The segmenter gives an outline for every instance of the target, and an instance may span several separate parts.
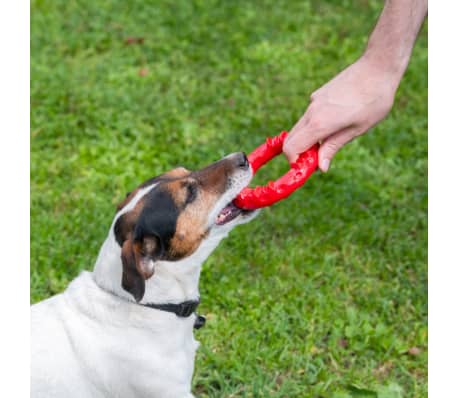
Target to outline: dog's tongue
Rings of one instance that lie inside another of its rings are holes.
[[[217,217],[216,222],[217,225],[222,225],[227,223],[235,218],[242,213],[243,210],[236,206],[231,202],[231,203],[221,210]]]

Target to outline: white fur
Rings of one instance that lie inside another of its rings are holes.
[[[35,398],[84,398],[111,397],[188,398],[193,397],[190,390],[194,364],[195,351],[198,345],[193,336],[194,314],[187,318],[180,318],[174,314],[145,307],[137,304],[131,295],[121,287],[122,268],[121,249],[114,238],[113,227],[118,216],[133,208],[140,198],[152,189],[152,185],[140,190],[132,200],[117,214],[101,249],[93,273],[83,272],[68,287],[64,292],[32,306],[31,311],[31,396]],[[239,217],[223,226],[214,225],[215,216],[250,181],[251,171],[232,175],[231,187],[221,198],[209,215],[210,234],[192,255],[178,262],[159,261],[154,264],[155,274],[146,281],[142,303],[176,303],[199,298],[198,287],[201,265],[223,238],[237,225],[251,220],[256,213],[246,217]]]

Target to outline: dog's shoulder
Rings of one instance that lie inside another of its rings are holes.
[[[32,339],[32,351],[35,347],[44,346],[53,342],[56,344],[65,344],[69,337],[69,333],[73,333],[74,329],[79,330],[78,326],[81,322],[82,313],[86,308],[90,308],[89,301],[91,297],[87,295],[86,289],[90,290],[92,278],[84,272],[72,281],[65,291],[35,304],[31,306],[31,330],[33,330]]]

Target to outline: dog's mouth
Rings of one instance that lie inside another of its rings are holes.
[[[218,213],[214,222],[218,226],[225,225],[236,219],[240,219],[240,221],[248,221],[250,217],[257,211],[255,210],[246,210],[239,207],[234,204],[234,201],[238,194],[246,187],[247,187],[252,177],[252,171],[251,167],[241,176],[235,176],[236,178],[231,179],[231,183],[229,188],[226,192],[226,196],[223,200],[227,200],[226,204]]]
[[[239,216],[244,216],[252,213],[253,211],[249,210],[245,210],[238,207],[237,207],[232,201],[222,209],[219,213],[216,218],[216,225],[220,225],[220,226],[228,223],[233,220]]]

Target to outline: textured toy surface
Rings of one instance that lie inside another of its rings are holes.
[[[308,150],[300,154],[296,162],[292,163],[289,171],[274,182],[270,181],[266,186],[259,186],[255,188],[246,188],[235,198],[234,203],[237,207],[248,210],[252,210],[268,206],[286,198],[303,185],[310,175],[316,170],[318,163],[318,143]],[[254,175],[258,169],[282,152],[283,143],[288,134],[285,130],[282,133],[274,137],[267,138],[266,142],[257,148],[247,156]]]

